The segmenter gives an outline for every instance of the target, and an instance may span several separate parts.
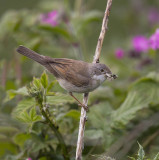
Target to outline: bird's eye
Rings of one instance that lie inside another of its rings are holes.
[[[104,72],[104,69],[99,70],[102,72]]]

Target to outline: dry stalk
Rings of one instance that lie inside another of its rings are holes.
[[[107,3],[107,4],[104,16],[101,30],[97,44],[95,53],[94,58],[92,63],[99,63],[99,60],[100,56],[103,43],[106,31],[107,31],[108,27],[107,28],[108,24],[108,19],[112,3],[112,0],[108,0]],[[87,118],[86,116],[86,112],[83,108],[82,106],[81,111],[80,121],[79,128],[78,139],[77,143],[76,154],[76,160],[82,160],[82,151],[84,147],[84,137],[85,123]],[[86,93],[84,94],[83,103],[85,105],[87,105],[88,99],[88,95],[90,94]]]

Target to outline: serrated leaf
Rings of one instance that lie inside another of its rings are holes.
[[[22,112],[19,116],[18,114],[16,117],[17,119],[22,122],[27,123],[32,123],[32,121],[30,117],[29,116],[27,111]]]
[[[149,104],[159,104],[159,83],[156,81],[150,78],[143,78],[133,84],[125,100],[121,106],[117,110],[113,112],[112,117],[112,127],[118,127],[125,126],[129,121],[135,117],[135,113],[140,110],[144,108],[149,107]]]
[[[24,112],[30,108],[35,105],[35,100],[32,98],[27,98],[29,99],[25,99],[19,102],[13,113],[14,118],[15,117],[19,115]]]
[[[48,77],[46,73],[47,72],[43,72],[43,74],[42,74],[40,79],[41,83],[45,89],[47,88],[48,84]]]
[[[154,159],[152,160],[159,160],[159,152],[158,152]]]
[[[139,147],[138,154],[137,153],[138,157],[137,160],[144,160],[145,154],[145,153],[142,146],[138,143]]]
[[[29,114],[31,121],[34,122],[42,120],[41,116],[37,115],[35,107],[34,107],[30,110]]]
[[[23,112],[19,115],[15,117],[22,122],[27,123],[31,125],[35,122],[42,120],[41,116],[37,115],[35,110],[32,108],[29,113],[26,111]]]

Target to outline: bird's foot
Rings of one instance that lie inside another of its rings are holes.
[[[89,110],[88,106],[87,106],[83,104],[78,104],[78,106],[83,107],[86,111],[87,113]]]

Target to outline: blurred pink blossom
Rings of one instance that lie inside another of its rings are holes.
[[[55,10],[48,13],[44,14],[43,15],[42,13],[40,18],[42,23],[47,24],[48,24],[54,27],[58,25],[58,18],[59,16],[58,11]]]
[[[121,59],[124,57],[124,50],[120,48],[118,48],[117,50],[116,48],[115,54],[116,58]]]
[[[133,47],[136,52],[147,52],[149,49],[149,41],[145,36],[139,35],[137,36],[135,36],[132,41],[132,43]]]
[[[151,48],[155,50],[159,49],[159,29],[156,29],[156,32],[151,36],[149,41],[150,45]]]
[[[159,23],[159,11],[157,9],[153,8],[149,11],[148,15],[148,19],[151,24],[154,24]]]
[[[28,157],[30,158],[25,159],[28,160],[32,160],[32,158]]]

